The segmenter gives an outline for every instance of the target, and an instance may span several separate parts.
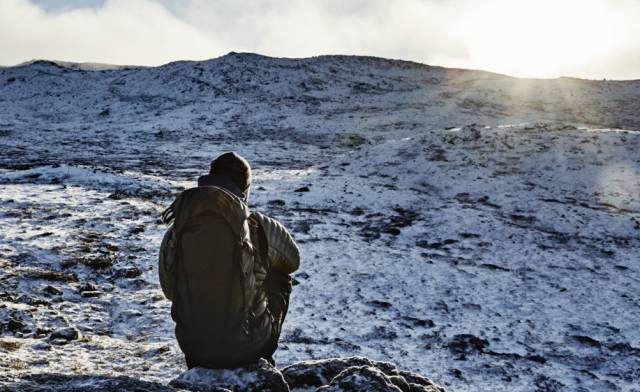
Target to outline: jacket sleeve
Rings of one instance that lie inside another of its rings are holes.
[[[266,237],[268,245],[268,257],[270,261],[271,268],[275,269],[286,274],[291,274],[299,268],[300,260],[299,250],[295,241],[292,236],[284,226],[276,220],[263,214],[253,211],[252,215],[262,228]]]
[[[159,254],[159,263],[158,267],[160,284],[163,292],[167,299],[172,300],[173,298],[173,278],[175,250],[175,238],[173,229],[173,225],[167,229],[162,241]]]

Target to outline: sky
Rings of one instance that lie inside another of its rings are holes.
[[[159,65],[176,60],[202,60],[218,57],[230,52],[251,52],[278,57],[306,57],[327,54],[367,55],[415,61],[433,65],[487,70],[521,77],[551,77],[566,76],[596,79],[640,79],[640,0],[251,0],[0,0],[0,65],[14,65],[34,59],[40,59],[134,65]]]

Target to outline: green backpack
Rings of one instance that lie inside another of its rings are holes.
[[[256,281],[254,266],[257,251],[252,243],[248,220],[250,214],[247,205],[241,200],[224,189],[216,187],[199,187],[183,191],[163,214],[163,222],[173,224],[173,242],[171,258],[169,290],[172,302],[172,316],[176,324],[176,337],[189,362],[212,367],[225,367],[236,362],[241,362],[267,339],[270,331],[262,331],[258,334],[254,333],[252,324],[254,315],[251,309],[256,296]]]

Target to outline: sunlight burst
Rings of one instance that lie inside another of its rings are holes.
[[[470,59],[473,67],[522,77],[554,77],[568,75],[573,71],[584,67],[601,56],[606,56],[611,49],[610,43],[615,26],[604,2],[597,0],[566,0],[561,2],[550,0],[524,1],[500,1],[490,3],[470,21]]]

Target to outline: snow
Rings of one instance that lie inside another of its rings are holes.
[[[280,367],[303,360],[356,355],[394,363],[427,376],[451,390],[635,390],[640,366],[640,266],[640,82],[591,82],[577,79],[527,80],[475,71],[454,70],[398,61],[352,56],[326,56],[309,59],[275,59],[251,54],[233,54],[203,62],[180,62],[154,68],[91,70],[45,62],[0,69],[0,316],[0,383],[36,373],[124,375],[166,384],[186,368],[174,336],[168,301],[162,297],[157,278],[157,251],[164,229],[158,217],[180,190],[192,186],[218,153],[236,149],[255,167],[250,206],[283,221],[299,242],[302,260],[276,361]],[[53,330],[75,326],[84,337],[63,345],[47,344]],[[463,355],[453,347],[458,335],[470,335],[487,341],[485,348],[466,347]],[[82,297],[86,283],[95,286],[98,297]],[[23,321],[24,328],[8,329],[10,318]],[[62,295],[47,294],[47,285],[60,290]],[[306,185],[310,192],[293,192]]]
[[[216,369],[193,368],[179,375],[178,380],[183,383],[188,384],[202,385],[209,386],[213,384],[242,385],[252,384],[258,381],[256,375],[248,372],[239,373],[232,370]]]

